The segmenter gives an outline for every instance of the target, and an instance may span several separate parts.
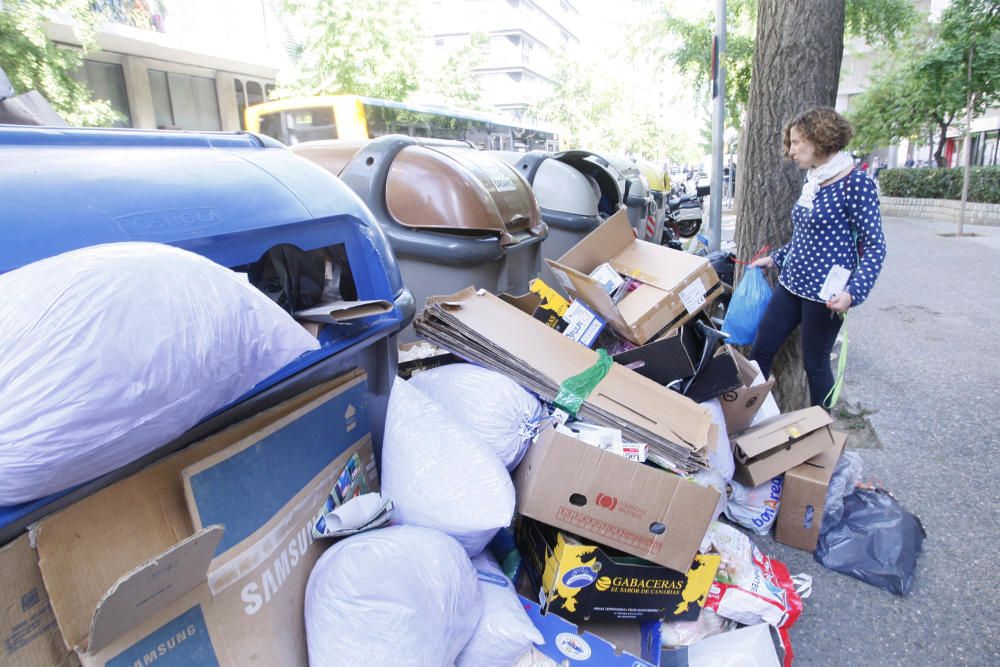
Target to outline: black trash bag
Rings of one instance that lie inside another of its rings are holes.
[[[814,557],[824,567],[850,576],[898,595],[907,595],[911,590],[918,558],[926,533],[919,519],[907,510],[887,492],[881,489],[860,488],[845,498],[842,520],[837,524],[829,527],[824,526]]]
[[[291,244],[281,244],[271,248],[260,260],[250,265],[248,273],[250,282],[292,315],[297,310],[309,308],[322,302],[325,285],[325,266],[326,260],[323,251],[306,252]]]

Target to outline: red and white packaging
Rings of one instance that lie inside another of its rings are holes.
[[[785,651],[785,667],[791,667],[793,656],[788,630],[797,620],[802,611],[802,599],[786,566],[781,562],[762,553],[750,539],[737,529],[719,522],[713,522],[705,539],[721,554],[722,559],[716,579],[708,593],[704,607],[715,612],[720,616],[745,625],[752,625],[765,622],[778,629]]]

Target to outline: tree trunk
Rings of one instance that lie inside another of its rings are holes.
[[[755,48],[747,114],[739,149],[740,178],[737,182],[736,213],[736,241],[739,258],[747,260],[763,245],[769,243],[776,248],[788,242],[791,236],[791,210],[801,190],[804,175],[794,164],[782,157],[782,131],[785,123],[798,113],[815,105],[833,106],[836,100],[843,49],[845,0],[759,0]],[[809,406],[809,396],[803,365],[800,335],[796,330],[776,357],[773,368],[777,380],[775,396],[783,412]]]
[[[947,140],[947,132],[949,125],[948,123],[939,123],[938,127],[939,131],[939,137],[937,145],[937,148],[934,153],[935,162],[938,167],[946,167],[944,156],[943,158],[943,153]]]

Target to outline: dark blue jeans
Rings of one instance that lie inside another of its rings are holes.
[[[824,304],[796,296],[779,284],[775,288],[771,299],[759,326],[750,357],[757,361],[765,377],[770,375],[773,360],[784,342],[797,326],[802,325],[802,350],[812,405],[822,405],[835,381],[831,366],[830,355],[843,320]]]

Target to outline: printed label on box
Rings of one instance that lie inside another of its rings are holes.
[[[703,281],[699,278],[694,281],[688,286],[680,292],[680,297],[688,313],[693,314],[699,310],[705,303],[705,287]]]

